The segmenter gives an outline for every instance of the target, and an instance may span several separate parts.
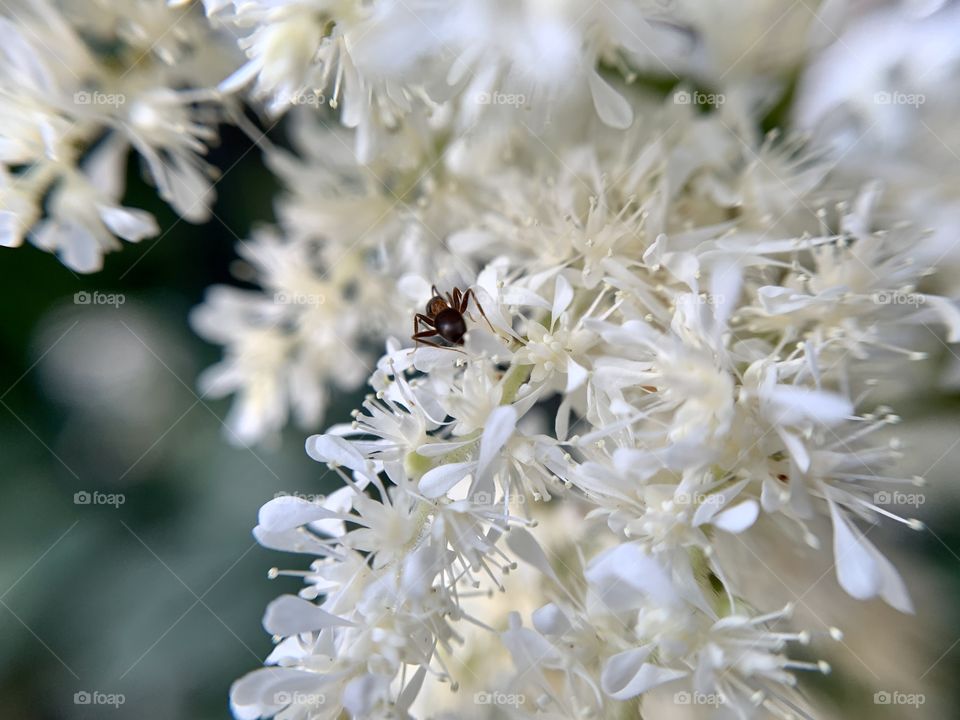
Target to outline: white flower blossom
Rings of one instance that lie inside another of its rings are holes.
[[[104,253],[120,248],[117,238],[133,242],[159,234],[157,223],[145,212],[119,206],[124,187],[126,150],[131,146],[142,155],[161,196],[190,221],[206,221],[211,194],[210,169],[201,158],[216,138],[216,125],[226,113],[205,89],[211,87],[219,67],[230,67],[230,51],[217,34],[195,8],[174,9],[161,2],[123,1],[107,5],[90,1],[66,6],[41,0],[29,3],[14,2],[18,9],[0,18],[4,59],[0,80],[4,101],[0,116],[0,219],[0,244],[14,248],[26,239],[58,256],[72,271],[91,272],[100,269]],[[103,47],[112,47],[110,56],[101,56]]]
[[[940,266],[955,263],[955,201],[926,167],[956,135],[949,92],[921,112],[864,101],[898,62],[913,100],[950,77],[957,8],[942,7],[898,38],[902,8],[885,7],[858,23],[842,2],[807,9],[760,1],[729,12],[692,3],[468,0],[224,0],[61,4],[39,0],[0,17],[0,246],[15,247],[28,240],[82,273],[100,269],[104,253],[160,233],[150,214],[124,204],[123,172],[132,148],[161,197],[189,222],[210,218],[218,171],[204,159],[223,121],[251,129],[240,103],[286,131],[282,139],[258,138],[266,166],[281,182],[274,224],[257,226],[239,245],[232,271],[252,288],[213,287],[190,318],[198,335],[223,347],[224,358],[199,377],[204,396],[232,397],[226,434],[237,445],[271,441],[289,423],[319,431],[335,391],[371,390],[351,418],[307,439],[305,451],[338,480],[326,498],[278,497],[262,506],[253,536],[265,547],[307,556],[306,568],[269,571],[304,583],[268,605],[262,624],[277,644],[264,665],[234,683],[229,700],[236,718],[290,720],[453,717],[636,718],[659,692],[703,692],[735,718],[814,716],[801,675],[828,672],[823,637],[793,623],[793,606],[772,602],[730,558],[729,549],[762,541],[832,558],[836,585],[856,600],[878,599],[907,614],[914,610],[907,584],[864,528],[883,519],[922,529],[877,501],[877,490],[924,482],[892,470],[904,449],[884,433],[900,421],[876,391],[927,359],[930,347],[960,341],[960,310]],[[801,132],[765,126],[793,71],[801,80],[792,113]],[[837,82],[833,67],[852,46],[868,51],[862,73]],[[909,163],[856,134],[860,123],[879,125],[881,140],[917,151]],[[413,333],[435,321],[439,309],[463,316],[465,332]],[[784,23],[769,37],[759,26],[778,16]],[[506,699],[487,708],[471,691]]]
[[[649,128],[632,130],[624,146],[641,148],[631,172],[619,172],[623,152],[604,135],[595,145],[529,158],[534,176],[550,178],[542,187],[526,188],[514,164],[467,201],[459,216],[469,220],[471,202],[480,216],[448,245],[440,236],[429,240],[435,272],[461,273],[466,258],[478,269],[470,284],[490,326],[469,306],[467,339],[460,347],[412,349],[392,339],[370,380],[375,392],[353,423],[307,441],[310,455],[334,468],[347,484],[334,501],[265,506],[264,512],[279,519],[268,544],[304,552],[307,537],[322,558],[305,577],[313,604],[297,605],[291,636],[316,648],[281,664],[291,680],[324,687],[324,712],[355,717],[431,716],[429,706],[412,699],[439,684],[470,686],[465,624],[496,632],[517,673],[490,679],[491,689],[514,694],[516,716],[617,716],[660,687],[714,694],[740,718],[766,712],[785,718],[808,704],[797,687],[797,672],[830,670],[825,662],[798,659],[795,647],[815,641],[809,630],[789,628],[791,609],[765,607],[723,562],[718,547],[771,530],[817,549],[832,542],[838,583],[856,599],[878,597],[905,613],[913,610],[907,588],[892,565],[857,526],[886,516],[920,528],[872,502],[876,488],[914,481],[884,474],[899,452],[873,436],[898,418],[870,401],[860,362],[895,366],[925,357],[902,344],[916,323],[939,323],[955,339],[958,311],[945,297],[909,306],[883,303],[878,295],[911,291],[926,269],[909,261],[916,230],[878,227],[874,218],[879,189],[870,185],[848,198],[817,195],[828,170],[796,139],[765,138],[755,149],[718,115],[699,118],[680,108],[652,109],[662,133],[641,144]],[[484,592],[513,592],[508,575],[524,565],[541,577],[543,603],[527,618],[515,612],[484,618]],[[239,717],[316,712],[303,703],[277,708],[269,667],[237,682],[232,699]],[[773,205],[756,166],[779,153],[807,159],[777,166],[797,195]],[[577,551],[538,540],[538,527],[568,502],[580,516],[570,532]],[[708,133],[728,153],[691,154],[684,152],[694,133]],[[393,286],[420,304],[428,281],[405,275]],[[353,566],[364,557],[348,588],[328,581],[338,563]],[[716,185],[755,188],[732,204]],[[309,528],[332,521],[347,523],[330,537]],[[825,536],[817,517],[829,519],[833,534]]]

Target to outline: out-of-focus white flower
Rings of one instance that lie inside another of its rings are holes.
[[[695,32],[659,5],[616,2],[599,5],[581,0],[547,3],[532,0],[516,3],[458,0],[445,4],[380,0],[373,3],[289,0],[280,3],[238,2],[217,17],[246,34],[238,41],[249,60],[219,86],[228,93],[250,86],[248,95],[275,116],[298,104],[319,107],[325,104],[340,110],[340,122],[357,130],[357,153],[364,162],[372,161],[391,133],[413,117],[438,115],[455,110],[456,129],[461,133],[492,134],[519,126],[518,120],[539,127],[589,102],[606,125],[625,129],[632,123],[635,110],[619,88],[635,79],[638,72],[671,73],[695,43]]]
[[[908,3],[879,9],[859,19],[814,58],[804,70],[792,110],[794,122],[835,149],[835,184],[839,187],[871,181],[881,183],[884,189],[877,212],[885,226],[906,221],[927,232],[911,253],[915,262],[937,267],[942,271],[926,283],[955,295],[960,254],[957,193],[960,183],[960,140],[954,120],[957,113],[957,71],[960,54],[955,38],[960,30],[960,10],[955,5],[934,3],[914,6]]]
[[[232,93],[250,85],[249,96],[265,104],[268,114],[276,116],[295,106],[310,106],[315,110],[328,104],[339,111],[344,126],[359,128],[359,138],[377,137],[396,128],[398,121],[416,106],[422,106],[427,95],[424,86],[429,85],[430,71],[423,60],[431,55],[439,61],[438,17],[443,8],[422,0],[408,2],[341,0],[265,2],[234,1],[232,11],[217,16],[245,34],[238,42],[249,60],[219,84],[222,91]],[[358,143],[358,148],[372,146],[374,142]],[[363,152],[365,161],[374,156]]]
[[[159,231],[154,218],[147,212],[118,205],[126,155],[125,149],[120,143],[107,141],[93,151],[84,164],[83,170],[65,175],[48,200],[47,216],[33,228],[33,241],[39,247],[58,254],[65,265],[78,272],[91,272],[100,268],[103,253],[119,247],[116,236],[133,243],[154,235]]]
[[[0,244],[18,246],[27,236],[39,247],[55,253],[73,270],[87,273],[101,268],[104,253],[121,247],[116,238],[135,242],[158,233],[156,222],[143,211],[121,208],[126,150],[131,144],[146,159],[150,174],[162,197],[193,222],[206,219],[210,185],[202,156],[216,136],[215,126],[224,115],[209,95],[181,89],[210,87],[219,68],[229,66],[229,51],[196,9],[172,9],[163,3],[134,0],[106,5],[94,1],[62,7],[43,0],[33,3],[16,3],[0,21],[4,58],[0,86],[4,99],[0,117],[0,160],[3,164],[0,186]],[[102,55],[102,47],[112,47],[109,57]]]

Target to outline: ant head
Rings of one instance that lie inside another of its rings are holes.
[[[428,302],[426,306],[426,313],[428,317],[434,317],[442,311],[448,308],[448,302],[443,298],[439,296],[433,296]]]

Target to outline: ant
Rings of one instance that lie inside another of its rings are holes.
[[[411,337],[417,346],[421,343],[438,348],[446,347],[425,339],[434,336],[438,336],[452,345],[462,345],[467,328],[464,317],[471,298],[491,330],[495,332],[473,290],[468,288],[464,294],[459,288],[455,288],[445,298],[434,285],[431,289],[433,295],[426,305],[426,314],[417,313],[413,320],[414,333]],[[421,330],[421,325],[426,326],[426,330]]]

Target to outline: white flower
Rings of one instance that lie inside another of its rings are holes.
[[[53,191],[48,202],[47,216],[33,228],[32,242],[43,249],[58,254],[63,263],[77,272],[91,272],[101,269],[104,252],[120,247],[115,236],[131,242],[138,242],[144,238],[156,235],[159,230],[154,218],[144,211],[118,205],[122,189],[119,181],[122,176],[125,162],[125,148],[116,142],[107,142],[97,148],[85,162],[82,172],[70,172]]]
[[[205,220],[209,192],[208,169],[198,157],[216,137],[215,126],[224,114],[212,104],[212,95],[185,89],[210,86],[212,72],[228,58],[222,43],[199,12],[189,8],[177,10],[160,3],[82,3],[68,10],[42,0],[0,19],[5,59],[0,77],[5,102],[0,114],[0,244],[17,247],[26,235],[39,247],[55,253],[74,271],[91,272],[101,268],[103,254],[122,246],[115,238],[135,242],[158,233],[156,222],[145,212],[119,206],[126,169],[125,154],[130,144],[145,158],[162,197],[188,220]],[[109,57],[102,56],[105,47],[111,48]]]
[[[190,104],[206,98],[202,95],[175,92],[165,87],[140,93],[131,103],[126,118],[126,127],[133,145],[146,160],[161,197],[168,202],[184,217],[193,222],[201,222],[209,219],[209,206],[214,200],[210,179],[211,170],[200,158],[217,136],[213,123],[218,119],[211,113],[205,118],[198,112],[189,110]]]
[[[226,20],[242,31],[254,28],[238,41],[249,60],[219,84],[222,91],[232,93],[251,83],[250,96],[265,103],[268,113],[277,116],[293,106],[307,106],[315,110],[327,104],[340,111],[344,126],[359,128],[358,150],[365,160],[373,160],[373,146],[415,107],[422,106],[426,97],[423,78],[413,79],[423,72],[422,58],[438,51],[438,9],[421,0],[404,3],[384,1],[369,3],[356,0],[308,2],[289,0],[281,2],[236,2]]]
[[[956,73],[957,47],[953,40],[960,26],[960,12],[953,5],[936,3],[929,6],[879,7],[859,18],[810,61],[804,69],[792,110],[793,122],[833,148],[838,165],[831,184],[837,191],[866,182],[879,182],[884,189],[874,213],[883,227],[905,222],[920,230],[910,252],[911,261],[926,266],[931,276],[924,284],[955,297],[958,262],[956,189],[958,182],[956,155],[960,149],[960,136],[953,121],[957,108]]]
[[[499,650],[512,656],[517,676],[491,678],[491,686],[527,690],[515,714],[608,715],[663,685],[714,694],[742,717],[803,707],[794,671],[829,669],[791,656],[791,647],[813,639],[784,627],[790,610],[772,609],[724,564],[723,544],[772,532],[820,548],[818,517],[830,518],[839,585],[856,598],[879,597],[904,612],[912,608],[903,580],[853,522],[893,515],[872,501],[874,487],[903,481],[883,474],[897,451],[872,439],[872,432],[895,421],[851,387],[862,357],[897,368],[896,362],[923,357],[906,346],[911,326],[936,321],[956,336],[958,311],[947,299],[931,296],[913,305],[881,302],[879,293],[912,293],[924,270],[908,260],[915,236],[909,228],[877,229],[877,188],[870,186],[825,210],[807,204],[825,180],[819,154],[796,141],[769,136],[755,149],[718,117],[695,118],[671,107],[649,128],[636,128],[617,145],[608,129],[590,146],[492,164],[492,178],[447,185],[438,206],[388,207],[375,226],[399,229],[430,274],[369,263],[363,267],[415,313],[429,296],[429,279],[472,290],[490,326],[471,303],[463,345],[412,349],[392,338],[370,378],[374,393],[353,420],[307,442],[310,455],[334,468],[346,484],[323,505],[298,504],[287,521],[257,529],[264,543],[321,557],[306,575],[305,598],[345,622],[322,630],[331,640],[290,660],[299,671],[335,674],[329,698],[353,717],[382,716],[392,706],[423,709],[413,698],[439,683],[464,684],[460,624],[486,628],[483,597],[488,589],[512,592],[506,577],[518,563],[533,568],[541,583],[528,591],[543,601],[530,618],[498,616]],[[257,243],[247,254],[265,288],[319,288],[315,267],[342,245],[332,205],[311,216],[300,198],[283,222],[293,230],[290,240]],[[535,531],[557,505],[575,508],[564,539],[544,544]],[[351,173],[364,207],[382,207],[366,173]],[[774,164],[791,193],[757,169]],[[323,176],[317,190],[328,198],[343,193]],[[246,696],[246,679],[234,691],[234,702],[267,702]],[[313,251],[311,226],[330,239]],[[624,146],[640,159],[624,170]],[[343,293],[337,300],[340,313],[351,312]],[[662,132],[644,144],[640,139],[653,127]],[[544,188],[529,185],[543,175],[551,178]],[[711,138],[710,152],[700,152],[703,135]]]
[[[830,669],[793,654],[815,638],[788,626],[791,610],[757,592],[751,568],[730,567],[731,543],[774,542],[816,552],[830,538],[838,585],[856,599],[879,598],[904,613],[913,609],[907,585],[860,525],[884,518],[921,528],[877,502],[876,489],[917,481],[889,471],[900,449],[878,433],[899,421],[869,390],[925,359],[932,342],[960,340],[960,307],[930,289],[950,282],[930,277],[950,235],[954,202],[922,164],[943,162],[917,134],[919,124],[952,140],[954,107],[944,100],[916,114],[864,104],[864,93],[898,59],[921,92],[954,55],[937,23],[956,18],[949,8],[913,25],[892,54],[870,43],[871,30],[893,35],[890,9],[845,34],[871,61],[849,86],[834,83],[839,41],[802,75],[797,118],[818,137],[759,131],[779,76],[824,41],[812,18],[770,1],[724,15],[682,3],[374,0],[210,0],[64,8],[40,2],[1,22],[0,245],[16,247],[28,239],[79,272],[96,270],[105,252],[158,233],[153,217],[122,204],[126,152],[136,150],[161,197],[188,221],[209,217],[217,174],[204,158],[224,120],[250,130],[239,96],[272,121],[285,117],[289,149],[259,137],[266,166],[283,182],[274,225],[253,230],[232,270],[256,289],[214,287],[192,317],[196,332],[224,348],[224,358],[199,378],[204,395],[233,396],[227,435],[243,445],[273,439],[289,421],[318,431],[332,389],[372,389],[352,418],[306,440],[306,452],[336,475],[341,485],[322,500],[278,497],[262,506],[253,535],[266,547],[308,556],[308,568],[269,573],[301,577],[304,587],[269,604],[262,624],[278,643],[265,665],[233,684],[230,703],[237,718],[401,718],[476,715],[462,695],[435,702],[440,689],[507,692],[509,717],[620,717],[644,712],[647,699],[668,689],[709,694],[738,718],[807,712],[797,673]],[[465,296],[463,342],[414,343],[414,318],[436,294],[452,297]],[[836,104],[880,125],[886,138],[919,151],[917,164],[864,150],[826,112]],[[769,39],[740,24],[779,15],[784,22]],[[661,99],[648,81],[681,71],[678,88]],[[848,13],[836,11],[818,24],[842,29]],[[763,62],[774,39],[786,48],[775,63]],[[686,82],[715,83],[707,101]]]

